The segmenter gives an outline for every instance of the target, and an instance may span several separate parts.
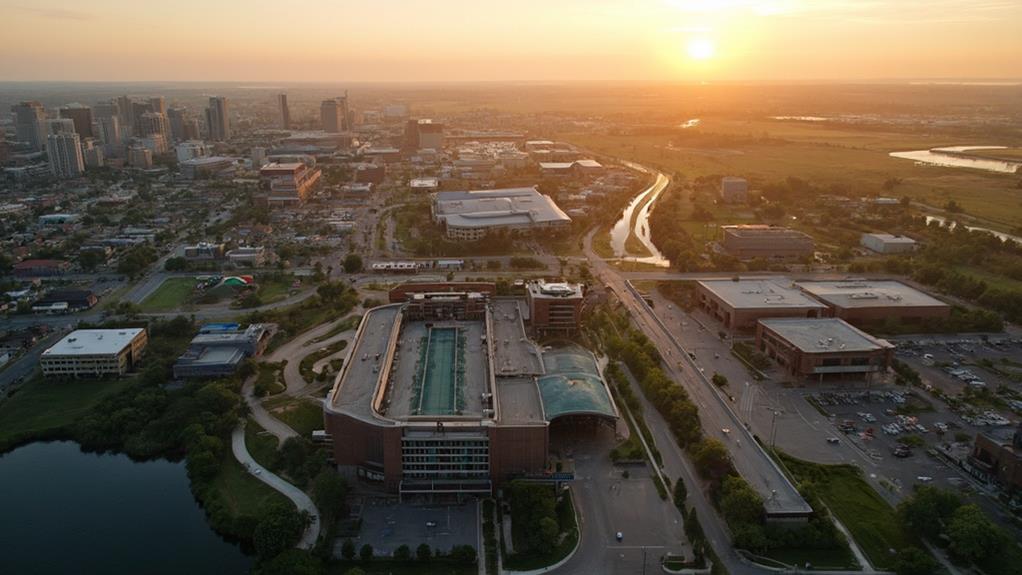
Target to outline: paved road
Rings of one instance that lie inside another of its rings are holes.
[[[311,549],[318,539],[320,531],[319,513],[311,499],[297,487],[289,483],[258,464],[249,453],[245,444],[244,421],[234,429],[232,436],[232,452],[237,460],[258,479],[284,495],[293,502],[300,511],[306,511],[312,519],[296,546],[303,549]]]
[[[0,372],[0,393],[13,383],[27,378],[32,375],[38,364],[42,352],[54,343],[68,331],[66,330],[58,330],[42,339],[32,348]]]

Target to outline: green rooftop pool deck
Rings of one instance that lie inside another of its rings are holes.
[[[460,329],[453,327],[434,327],[427,330],[426,340],[421,349],[419,388],[417,396],[412,396],[415,404],[413,413],[420,415],[455,415],[463,406],[462,393],[460,382],[464,380],[464,359],[465,347]]]

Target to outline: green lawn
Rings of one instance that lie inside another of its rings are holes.
[[[250,416],[246,421],[245,436],[245,443],[249,452],[256,461],[262,466],[272,470],[276,468],[277,462],[277,456],[278,442],[277,438],[265,430]]]
[[[132,377],[97,380],[88,379],[61,381],[47,380],[38,375],[21,386],[11,397],[0,402],[0,452],[4,452],[23,441],[60,435],[77,420],[84,415],[103,399],[125,389],[135,381]]]
[[[295,279],[294,276],[286,275],[282,276],[270,276],[257,278],[258,287],[257,294],[263,304],[269,304],[285,299],[289,294],[292,285]]]
[[[232,516],[236,518],[242,516],[259,517],[265,509],[275,504],[294,505],[285,496],[268,486],[252,475],[234,458],[232,453],[227,449],[219,472],[213,481],[212,485],[216,490]]]
[[[816,569],[851,570],[857,570],[861,569],[849,547],[846,546],[840,549],[777,549],[763,554],[763,556],[790,566],[803,566],[807,561]]]
[[[271,414],[288,425],[302,436],[309,437],[314,430],[323,429],[324,422],[323,417],[323,408],[321,403],[308,400],[288,397],[282,397],[268,400],[264,405]]]
[[[917,537],[903,529],[894,510],[866,481],[858,468],[850,465],[824,465],[807,462],[776,452],[785,467],[799,482],[812,482],[821,498],[834,515],[848,528],[854,539],[876,568],[887,569],[893,567],[893,558],[889,549],[899,550],[909,546],[923,547]]]
[[[196,282],[195,278],[181,277],[173,277],[167,279],[139,305],[144,312],[164,312],[177,310],[191,298]]]

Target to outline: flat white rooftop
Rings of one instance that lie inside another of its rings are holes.
[[[119,353],[136,337],[145,330],[142,328],[125,328],[121,329],[87,329],[75,330],[63,338],[51,347],[43,352],[43,357],[52,356],[95,355],[110,355]]]
[[[908,307],[947,307],[947,304],[929,295],[900,282],[887,280],[879,281],[869,280],[849,281],[804,281],[797,284],[801,289],[827,304],[843,308]]]
[[[887,244],[898,244],[913,245],[917,242],[911,238],[906,236],[896,235],[885,233],[867,233],[862,235],[865,237],[871,237],[879,240]]]
[[[505,225],[520,225],[550,223],[569,223],[572,219],[564,213],[549,196],[543,195],[534,187],[458,192],[438,192],[435,197],[434,213],[438,220],[444,220],[450,226],[466,228],[480,228]]]
[[[805,353],[863,352],[880,350],[894,347],[890,342],[874,337],[837,318],[802,319],[778,318],[774,319],[760,319],[759,323],[776,333]]]
[[[791,308],[824,310],[826,306],[803,292],[797,285],[787,278],[767,278],[763,279],[740,279],[736,281],[728,279],[714,280],[702,280],[697,282],[735,309]]]

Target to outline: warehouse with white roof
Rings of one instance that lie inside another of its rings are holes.
[[[517,233],[541,229],[555,229],[569,226],[572,220],[549,196],[541,194],[535,187],[458,192],[439,192],[434,195],[432,213],[434,221],[445,226],[446,236],[451,239],[470,241],[478,240],[497,229]]]

